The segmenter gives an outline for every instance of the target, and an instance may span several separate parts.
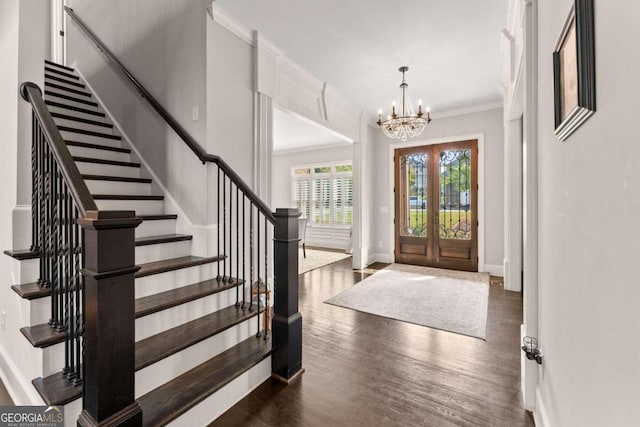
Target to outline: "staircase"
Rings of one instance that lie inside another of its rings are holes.
[[[259,286],[261,273],[248,275],[233,266],[239,263],[239,248],[226,241],[218,256],[204,257],[192,255],[192,235],[176,233],[178,215],[166,212],[164,197],[127,142],[123,138],[78,74],[73,69],[46,61],[44,93],[45,103],[99,211],[133,211],[142,222],[135,230],[135,264],[141,267],[134,273],[135,281],[135,384],[134,397],[142,411],[142,424],[146,426],[175,425],[195,426],[208,424],[246,394],[271,376],[272,341],[269,335],[268,306],[264,284]],[[83,383],[64,376],[65,357],[65,336],[69,330],[50,326],[52,298],[67,298],[74,292],[71,287],[52,296],[52,288],[37,283],[41,273],[41,255],[39,250],[16,250],[4,252],[14,258],[19,284],[12,286],[30,321],[20,330],[31,349],[27,357],[36,361],[38,375],[32,382],[43,402],[49,405],[64,406],[66,425],[75,425],[82,408]],[[254,249],[241,248],[242,255],[253,255]],[[228,256],[236,256],[227,270]],[[236,220],[234,233],[239,233],[240,223]],[[263,277],[270,277],[265,269]]]

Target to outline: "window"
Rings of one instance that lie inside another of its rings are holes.
[[[305,167],[298,167],[292,168],[292,197],[293,203],[301,212],[304,217],[309,218],[311,223],[329,226],[348,226],[352,224],[353,208],[353,184],[352,165],[346,161],[334,164],[324,164]]]

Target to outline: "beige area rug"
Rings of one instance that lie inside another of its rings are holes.
[[[489,273],[473,273],[397,264],[392,264],[330,299],[326,303],[380,316],[478,338],[485,339],[488,303],[489,281]]]
[[[299,248],[299,274],[301,274],[341,260],[350,257],[351,255],[341,252],[337,252],[325,250],[313,249],[307,248],[306,253],[307,257],[304,259],[302,248]]]

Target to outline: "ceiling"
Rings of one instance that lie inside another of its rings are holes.
[[[379,107],[388,114],[392,100],[398,96],[401,74],[397,71],[400,65],[411,67],[406,77],[414,104],[420,98],[436,112],[500,102],[501,98],[501,71],[500,32],[506,23],[508,0],[273,0],[267,1],[245,0],[215,0],[216,4],[249,27],[262,32],[291,58],[318,78],[330,84],[355,105],[375,116]]]
[[[315,148],[329,145],[344,144],[352,141],[348,140],[336,133],[330,130],[308,120],[287,112],[274,108],[273,125],[273,130],[274,152],[278,152],[294,150]]]

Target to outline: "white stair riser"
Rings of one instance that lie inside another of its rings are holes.
[[[159,235],[170,234],[174,234],[176,231],[176,220],[172,219],[168,220],[148,220],[144,221],[136,228],[135,233],[136,237],[142,237]]]
[[[65,108],[48,105],[49,111],[67,115],[90,120],[101,122],[108,122],[106,118],[102,116],[93,115]]]
[[[62,79],[66,81],[57,80],[49,78],[50,74],[45,74],[45,83],[53,84],[65,87],[71,89],[79,90],[87,92],[86,85],[84,88],[76,86],[69,83],[75,83],[84,84],[77,80],[66,79],[62,76],[55,76],[56,79]]]
[[[135,339],[138,341],[193,320],[234,304],[236,300],[235,295],[235,288],[224,291],[167,309],[153,314],[136,319]]]
[[[135,298],[139,298],[196,283],[214,278],[216,274],[215,263],[186,268],[138,278],[135,281]]]
[[[13,259],[12,262],[12,275],[14,284],[24,284],[36,282],[39,276],[39,259],[22,260],[22,261],[17,260]]]
[[[256,335],[257,330],[256,323],[249,319],[205,340],[157,362],[135,373],[135,397],[138,398],[167,382],[236,345],[242,341]]]
[[[47,297],[30,300],[19,298],[19,304],[21,308],[21,313],[23,313],[23,318],[24,326],[29,326],[47,323],[51,317],[51,298]]]
[[[81,133],[74,132],[68,131],[61,131],[64,140],[68,140],[102,145],[112,147],[121,147],[121,140],[102,137],[98,136],[88,135]]]
[[[149,195],[151,192],[151,183],[128,182],[92,180],[89,179],[84,181],[92,194],[105,194],[128,195]],[[174,232],[168,233],[159,233],[154,235],[165,234],[175,233]]]
[[[271,355],[259,363],[196,405],[188,411],[167,425],[169,427],[182,427],[203,426],[207,425],[220,416],[252,391],[266,381],[271,377]]]
[[[130,154],[122,152],[98,149],[84,147],[72,146],[68,146],[72,156],[93,158],[98,159],[120,161],[126,162],[130,161]]]
[[[100,210],[131,210],[135,211],[137,215],[158,215],[163,213],[164,207],[163,201],[159,200],[96,200],[96,204]]]
[[[45,94],[45,100],[48,100],[66,105],[68,105],[85,109],[93,111],[98,111],[98,107],[93,105],[86,104],[81,102],[78,102],[68,99],[57,96],[54,94],[70,95],[62,91],[51,89],[51,94]],[[71,96],[77,99],[82,99],[81,96]],[[96,102],[91,100],[87,99],[87,101]]]
[[[63,406],[63,410],[64,414],[64,427],[77,427],[77,420],[81,413],[82,409],[82,399],[77,399]]]
[[[191,241],[177,241],[179,242],[174,242],[150,245],[142,246],[137,246],[135,250],[135,260],[136,264],[142,264],[174,258],[188,256],[191,254]]]
[[[101,126],[93,124],[86,123],[79,121],[62,118],[58,117],[54,117],[55,123],[59,126],[73,127],[73,128],[108,134],[114,134],[113,128]]]
[[[60,371],[64,368],[65,364],[65,345],[64,341],[59,343],[42,349],[43,355],[43,377],[48,376]]]
[[[106,164],[82,162],[80,161],[76,163],[81,174],[105,175],[112,176],[136,178],[140,178],[140,168],[136,167],[122,166]]]

